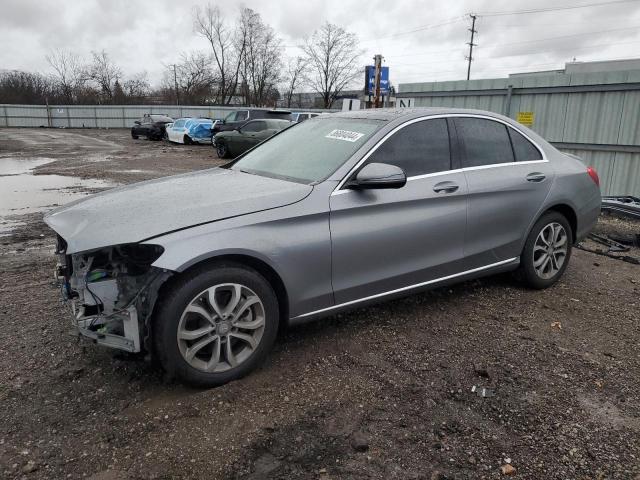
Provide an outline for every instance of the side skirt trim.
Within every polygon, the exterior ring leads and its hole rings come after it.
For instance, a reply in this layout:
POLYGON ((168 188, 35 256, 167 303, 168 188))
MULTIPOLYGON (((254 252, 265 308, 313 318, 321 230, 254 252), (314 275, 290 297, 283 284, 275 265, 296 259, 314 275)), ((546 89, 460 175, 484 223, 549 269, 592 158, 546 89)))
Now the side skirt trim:
POLYGON ((393 290, 354 300, 340 304, 299 315, 291 319, 292 320, 304 318, 355 304, 409 290, 441 282, 458 277, 478 272, 511 263, 517 261, 520 257, 516 257, 484 266, 424 282, 403 287, 393 290))

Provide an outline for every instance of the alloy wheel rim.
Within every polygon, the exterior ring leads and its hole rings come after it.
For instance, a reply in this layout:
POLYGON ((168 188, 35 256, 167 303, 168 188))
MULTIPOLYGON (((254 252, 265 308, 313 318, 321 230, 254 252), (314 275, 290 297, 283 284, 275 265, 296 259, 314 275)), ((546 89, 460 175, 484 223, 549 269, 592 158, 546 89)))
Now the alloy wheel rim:
POLYGON ((217 152, 219 156, 223 157, 226 153, 226 148, 223 144, 219 143, 221 144, 217 144, 217 152))
POLYGON ((178 347, 183 358, 189 365, 198 370, 209 373, 221 373, 236 367, 248 360, 258 347, 264 332, 266 321, 264 306, 260 298, 248 287, 234 283, 227 283, 213 286, 201 292, 192 299, 183 312, 178 325, 177 336, 178 347))
POLYGON ((568 236, 564 227, 555 221, 543 227, 536 239, 533 250, 533 266, 538 276, 543 279, 551 279, 560 271, 566 260, 568 249, 568 236))

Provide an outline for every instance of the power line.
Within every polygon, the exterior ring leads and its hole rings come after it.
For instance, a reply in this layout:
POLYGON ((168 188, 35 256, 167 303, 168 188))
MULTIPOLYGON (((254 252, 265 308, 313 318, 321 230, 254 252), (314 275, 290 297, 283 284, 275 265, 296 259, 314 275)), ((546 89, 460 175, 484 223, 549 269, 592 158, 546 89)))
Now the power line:
POLYGON ((535 9, 513 11, 491 12, 479 13, 478 16, 486 17, 499 16, 515 15, 539 13, 551 12, 555 11, 568 10, 601 6, 622 3, 636 2, 639 0, 613 0, 606 2, 597 2, 586 4, 557 7, 551 7, 535 9))
MULTIPOLYGON (((483 52, 490 47, 497 47, 528 44, 582 36, 587 35, 594 35, 604 33, 608 33, 616 31, 633 30, 640 28, 640 26, 627 27, 587 32, 575 34, 541 38, 539 39, 514 42, 505 42, 497 44, 485 44, 482 46, 483 52)), ((442 54, 461 51, 461 47, 445 50, 419 52, 396 55, 387 55, 387 58, 414 57, 416 56, 442 54)), ((538 53, 538 51, 534 51, 530 53, 533 54, 538 53)))
POLYGON ((458 16, 438 23, 426 25, 410 30, 398 32, 384 36, 363 40, 360 41, 361 43, 366 42, 379 41, 377 40, 392 38, 413 33, 449 25, 465 20, 466 16, 458 16))

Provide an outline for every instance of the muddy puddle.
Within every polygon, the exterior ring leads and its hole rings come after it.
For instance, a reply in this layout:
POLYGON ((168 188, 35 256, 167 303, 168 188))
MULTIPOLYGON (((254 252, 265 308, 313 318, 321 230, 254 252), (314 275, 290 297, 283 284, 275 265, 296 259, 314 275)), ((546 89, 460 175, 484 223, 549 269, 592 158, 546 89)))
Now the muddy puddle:
POLYGON ((19 215, 44 211, 80 198, 98 190, 113 187, 117 185, 103 180, 82 179, 70 176, 54 175, 34 175, 34 168, 49 163, 54 159, 44 158, 17 158, 5 157, 0 159, 0 235, 5 235, 21 224, 19 215))

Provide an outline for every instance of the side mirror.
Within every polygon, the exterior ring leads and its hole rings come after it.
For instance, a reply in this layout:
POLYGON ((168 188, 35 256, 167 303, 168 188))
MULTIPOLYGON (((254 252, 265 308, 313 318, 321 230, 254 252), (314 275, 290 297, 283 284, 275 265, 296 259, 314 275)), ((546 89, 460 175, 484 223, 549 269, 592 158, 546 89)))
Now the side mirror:
POLYGON ((141 125, 141 122, 137 120, 133 122, 135 123, 133 124, 137 125, 141 125))
POLYGON ((370 163, 361 169, 353 180, 349 181, 346 186, 352 189, 396 189, 404 186, 407 180, 405 172, 397 166, 383 163, 370 163))

